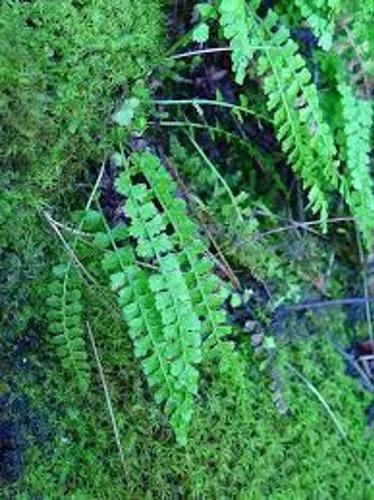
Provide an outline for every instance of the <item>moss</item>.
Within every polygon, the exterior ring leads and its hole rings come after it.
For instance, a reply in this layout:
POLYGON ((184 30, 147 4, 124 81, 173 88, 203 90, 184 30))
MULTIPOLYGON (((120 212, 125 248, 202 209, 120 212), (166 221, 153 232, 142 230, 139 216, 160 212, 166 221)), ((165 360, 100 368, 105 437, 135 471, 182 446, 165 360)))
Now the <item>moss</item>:
POLYGON ((97 161, 111 144, 110 117, 117 99, 130 94, 133 83, 145 75, 157 62, 162 50, 162 20, 159 2, 155 0, 136 2, 129 0, 117 0, 109 2, 102 0, 37 0, 39 1, 3 3, 0 8, 0 81, 1 149, 2 167, 27 171, 29 178, 43 188, 49 188, 72 173, 84 170, 91 161, 97 161))
MULTIPOLYGON (((266 498, 277 499, 324 498, 372 498, 362 465, 373 470, 374 441, 368 439, 364 411, 370 399, 355 380, 345 376, 343 359, 325 334, 336 337, 343 346, 351 327, 343 315, 316 316, 313 331, 319 335, 300 338, 301 320, 286 326, 284 338, 278 340, 278 364, 290 413, 282 417, 275 408, 271 383, 259 360, 250 351, 249 340, 243 333, 236 344, 246 371, 239 390, 221 379, 215 366, 206 367, 187 449, 177 447, 165 417, 155 404, 136 358, 122 320, 103 305, 96 290, 85 290, 85 319, 89 319, 97 342, 115 412, 125 456, 125 468, 121 465, 95 361, 87 341, 93 383, 87 396, 79 396, 68 381, 50 340, 44 300, 51 266, 59 260, 63 251, 38 212, 46 199, 56 208, 83 206, 78 196, 63 200, 64 188, 77 182, 77 173, 86 169, 114 144, 110 118, 118 100, 131 94, 136 83, 143 90, 145 73, 156 63, 163 48, 161 14, 158 1, 105 0, 42 0, 25 2, 8 2, 0 7, 0 43, 7 49, 0 54, 0 95, 2 160, 8 180, 0 185, 5 194, 0 201, 0 262, 2 266, 0 293, 2 310, 1 333, 9 344, 2 343, 0 396, 22 394, 30 404, 30 413, 40 413, 47 437, 41 442, 29 435, 25 425, 22 449, 25 470, 21 478, 11 485, 0 484, 2 498, 68 498, 80 500, 96 498, 266 498), (336 415, 347 434, 349 445, 343 440, 319 399, 287 369, 287 362, 296 368, 314 385, 336 415), (55 188, 47 199, 43 192, 45 188, 55 188), (14 361, 25 360, 20 370, 14 361), (38 189, 29 193, 31 181, 38 189), (20 171, 12 177, 11 168, 20 171)), ((278 235, 247 258, 276 280, 277 300, 294 279, 308 297, 319 271, 327 269, 328 256, 320 241, 278 235), (293 269, 284 266, 289 259, 293 269)), ((197 171, 202 184, 211 183, 215 190, 210 209, 228 228, 231 214, 225 195, 188 150, 180 155, 181 171, 191 183, 197 171)), ((347 287, 346 273, 333 279, 333 292, 342 295, 347 287)), ((247 181, 233 174, 227 177, 236 194, 247 181)), ((251 206, 243 206, 243 213, 251 222, 251 206)))
MULTIPOLYGON (((326 339, 315 336, 306 341, 280 345, 279 361, 284 387, 284 395, 291 409, 288 416, 279 415, 273 403, 269 380, 258 368, 260 363, 249 353, 243 352, 243 360, 247 365, 247 376, 238 392, 226 384, 212 366, 205 375, 188 447, 184 449, 176 446, 165 417, 155 406, 137 362, 133 357, 130 342, 120 321, 107 314, 90 294, 89 316, 98 345, 119 427, 125 458, 125 471, 121 465, 96 368, 92 361, 93 382, 91 391, 85 399, 74 395, 52 353, 39 353, 44 362, 38 377, 45 382, 41 385, 26 383, 24 387, 30 399, 45 409, 51 428, 51 440, 48 446, 30 448, 26 457, 26 472, 21 481, 7 492, 11 495, 21 494, 25 499, 39 495, 48 498, 148 498, 193 497, 218 498, 303 498, 306 494, 318 498, 350 498, 354 490, 356 498, 368 498, 369 491, 366 477, 356 457, 370 469, 373 465, 373 442, 366 438, 364 410, 370 398, 361 392, 356 382, 344 375, 344 367, 341 357, 326 339), (350 446, 343 441, 323 406, 306 387, 284 368, 286 362, 292 364, 312 382, 331 407, 347 434, 350 446)), ((328 330, 332 335, 344 329, 344 318, 335 318, 335 325, 328 330)), ((327 330, 332 323, 329 317, 317 321, 327 330)))

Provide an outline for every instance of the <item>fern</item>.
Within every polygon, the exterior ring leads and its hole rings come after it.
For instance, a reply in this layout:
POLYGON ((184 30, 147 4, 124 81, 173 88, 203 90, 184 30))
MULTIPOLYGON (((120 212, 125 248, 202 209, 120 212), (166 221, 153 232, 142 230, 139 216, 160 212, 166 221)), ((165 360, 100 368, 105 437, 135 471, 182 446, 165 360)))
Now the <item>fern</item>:
POLYGON ((59 356, 63 367, 68 375, 74 378, 74 383, 82 393, 87 392, 90 384, 90 372, 84 338, 84 332, 82 326, 82 315, 81 294, 78 284, 74 278, 73 271, 69 264, 54 267, 53 272, 55 278, 49 286, 50 295, 47 299, 47 304, 49 308, 48 315, 50 322, 49 330, 53 334, 52 341, 59 356))
POLYGON ((197 392, 198 371, 193 368, 193 364, 201 360, 200 339, 201 325, 193 310, 190 294, 184 279, 179 260, 172 241, 166 233, 166 221, 153 202, 151 192, 144 183, 135 183, 132 177, 138 173, 136 158, 140 157, 135 155, 133 159, 133 165, 119 177, 116 185, 118 192, 128 198, 125 206, 125 210, 131 220, 129 234, 137 240, 136 251, 138 256, 157 266, 157 271, 149 278, 150 287, 156 295, 156 306, 161 315, 164 327, 164 332, 170 343, 175 342, 175 349, 178 349, 182 359, 180 374, 186 380, 182 381, 192 394, 197 392))
POLYGON ((288 161, 303 180, 304 186, 309 189, 309 200, 314 211, 320 211, 323 220, 328 216, 329 192, 338 186, 338 163, 335 157, 336 151, 332 134, 330 128, 324 120, 319 104, 317 89, 311 82, 311 76, 306 67, 305 62, 298 52, 297 44, 291 39, 289 31, 283 26, 277 27, 278 17, 271 10, 259 28, 265 40, 270 40, 274 48, 266 48, 259 58, 257 68, 257 73, 264 78, 264 90, 268 100, 268 109, 274 113, 274 122, 278 139, 281 143, 283 152, 287 154, 288 161))
POLYGON ((224 36, 230 39, 233 51, 232 56, 234 68, 241 68, 240 77, 236 79, 241 84, 249 61, 254 55, 254 51, 252 43, 257 44, 256 51, 260 53, 256 66, 257 75, 263 78, 263 87, 268 100, 267 107, 274 115, 274 123, 278 139, 282 145, 282 149, 296 173, 301 176, 305 188, 309 190, 309 201, 314 212, 320 211, 322 220, 327 219, 329 204, 330 192, 338 187, 338 163, 336 159, 336 149, 331 131, 324 119, 319 103, 317 89, 311 81, 311 77, 304 60, 299 53, 297 44, 292 40, 288 29, 279 23, 279 18, 276 13, 270 10, 265 19, 260 19, 256 13, 257 4, 248 5, 244 2, 234 3, 222 1, 219 5, 220 23, 227 28, 224 36), (241 43, 233 44, 240 35, 241 43), (240 65, 236 61, 247 61, 240 65))
MULTIPOLYGON (((246 71, 249 64, 253 57, 254 51, 252 46, 253 40, 249 38, 249 34, 254 25, 253 19, 246 16, 246 0, 221 0, 219 3, 220 23, 223 28, 223 34, 230 42, 230 46, 232 50, 232 61, 236 82, 241 85, 244 80, 246 71)), ((260 2, 256 2, 256 8, 260 2)))
POLYGON ((134 342, 135 354, 143 359, 142 365, 150 385, 156 388, 156 402, 165 404, 165 408, 179 443, 183 444, 187 443, 187 429, 192 416, 194 404, 193 399, 198 389, 198 371, 196 366, 201 360, 201 325, 193 309, 188 288, 179 264, 178 256, 173 249, 173 244, 166 232, 166 225, 161 214, 153 202, 151 192, 144 183, 138 183, 132 176, 138 172, 133 165, 120 175, 116 184, 118 192, 126 197, 125 212, 130 218, 128 234, 136 242, 134 254, 128 246, 116 250, 115 255, 110 254, 106 257, 105 266, 109 271, 115 256, 123 268, 112 275, 112 287, 120 292, 119 299, 130 334, 134 342), (155 268, 153 273, 148 268, 139 268, 135 263, 135 255, 143 260, 144 264, 155 268), (130 254, 132 258, 132 263, 128 261, 130 254), (122 263, 125 254, 127 261, 122 263))
POLYGON ((116 242, 113 251, 107 251, 103 263, 104 269, 111 274, 111 281, 112 289, 118 293, 118 300, 128 327, 128 333, 134 345, 134 353, 141 360, 143 369, 149 384, 155 390, 155 399, 158 404, 164 404, 166 413, 170 416, 171 425, 180 444, 186 444, 188 426, 192 413, 193 404, 190 392, 186 391, 180 380, 180 373, 175 369, 178 364, 177 352, 172 349, 172 343, 164 336, 161 316, 155 302, 155 297, 149 285, 149 273, 135 264, 135 256, 129 244, 119 249, 116 242))
MULTIPOLYGON (((232 330, 227 325, 222 305, 227 295, 223 283, 213 272, 213 265, 205 255, 206 248, 199 234, 197 225, 188 217, 186 203, 177 196, 177 186, 156 156, 146 152, 133 154, 125 163, 126 167, 116 180, 116 191, 126 199, 123 209, 129 221, 128 226, 118 225, 106 234, 98 234, 95 241, 102 247, 112 246, 112 251, 107 250, 103 265, 111 276, 112 287, 118 294, 119 302, 133 342, 135 355, 140 359, 149 384, 155 389, 156 403, 163 404, 179 444, 186 444, 188 427, 193 414, 194 398, 198 391, 199 372, 198 367, 203 358, 219 362, 222 374, 231 372, 231 379, 238 371, 237 360, 232 343, 223 341, 232 330)), ((117 164, 123 164, 123 157, 116 155, 117 164)))
POLYGON ((314 34, 318 39, 318 45, 324 50, 329 50, 332 45, 332 40, 335 28, 335 18, 340 10, 341 4, 341 0, 295 0, 295 4, 300 11, 301 15, 305 18, 307 22, 314 34))
POLYGON ((202 322, 202 332, 207 341, 205 345, 210 346, 231 333, 231 329, 226 323, 226 318, 222 306, 227 294, 222 282, 213 272, 213 264, 204 254, 206 248, 199 234, 197 226, 188 215, 185 203, 182 199, 177 197, 177 186, 163 167, 158 158, 146 153, 133 157, 134 163, 146 178, 157 200, 162 206, 165 223, 170 224, 174 230, 173 237, 174 246, 177 250, 180 262, 185 271, 185 277, 188 287, 191 292, 191 297, 195 312, 202 322))
POLYGON ((341 97, 342 112, 344 121, 345 151, 347 168, 347 172, 342 183, 341 189, 344 197, 349 205, 353 215, 356 219, 365 241, 368 247, 370 247, 373 235, 374 223, 374 207, 373 184, 369 167, 370 159, 369 155, 370 149, 370 134, 372 123, 372 110, 369 102, 355 98, 351 88, 346 84, 341 83, 338 87, 341 97))

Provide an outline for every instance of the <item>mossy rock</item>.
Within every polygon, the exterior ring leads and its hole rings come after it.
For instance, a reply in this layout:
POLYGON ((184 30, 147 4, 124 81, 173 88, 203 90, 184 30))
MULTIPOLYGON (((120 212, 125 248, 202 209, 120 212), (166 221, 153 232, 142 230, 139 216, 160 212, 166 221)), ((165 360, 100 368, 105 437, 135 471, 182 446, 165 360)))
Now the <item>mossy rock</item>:
POLYGON ((66 178, 86 168, 90 162, 96 162, 111 143, 111 116, 117 99, 130 95, 133 83, 142 78, 159 59, 162 45, 162 23, 160 6, 157 0, 137 2, 130 0, 116 0, 109 2, 102 0, 43 0, 28 2, 7 2, 0 7, 0 101, 1 167, 26 171, 33 182, 45 189, 57 185, 59 179, 66 178))

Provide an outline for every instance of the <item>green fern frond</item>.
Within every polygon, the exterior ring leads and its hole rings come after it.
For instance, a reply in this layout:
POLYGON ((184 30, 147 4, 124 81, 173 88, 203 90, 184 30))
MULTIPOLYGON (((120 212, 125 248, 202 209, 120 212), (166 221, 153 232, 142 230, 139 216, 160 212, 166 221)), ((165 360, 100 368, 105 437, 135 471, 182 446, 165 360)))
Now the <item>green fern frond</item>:
POLYGON ((373 236, 374 222, 374 206, 373 183, 369 168, 370 160, 370 136, 372 124, 372 108, 369 102, 355 97, 350 86, 342 82, 338 87, 341 97, 342 112, 344 121, 345 151, 347 170, 341 190, 343 195, 351 209, 352 214, 356 219, 365 241, 366 245, 370 248, 373 236))
POLYGON ((232 329, 226 325, 226 318, 221 306, 226 297, 225 287, 213 271, 213 265, 205 255, 206 248, 198 232, 198 228, 188 215, 185 202, 177 196, 177 186, 156 156, 146 152, 133 154, 125 163, 118 154, 117 162, 126 168, 117 178, 116 189, 125 199, 124 209, 129 226, 119 225, 104 234, 98 234, 95 240, 101 248, 111 246, 112 250, 107 250, 103 265, 111 276, 112 288, 118 293, 120 305, 134 345, 135 355, 141 359, 144 372, 151 387, 155 389, 156 403, 163 404, 179 443, 186 444, 188 427, 193 414, 195 396, 198 390, 199 372, 197 368, 203 357, 219 362, 222 373, 238 373, 238 362, 231 343, 223 341, 232 329))
POLYGON ((186 205, 183 199, 177 197, 177 186, 157 157, 148 153, 133 156, 133 161, 146 178, 157 200, 162 206, 164 221, 173 228, 173 244, 177 251, 180 261, 185 272, 185 277, 191 296, 194 309, 202 324, 202 332, 207 350, 231 333, 231 328, 227 325, 226 316, 222 308, 223 303, 227 295, 227 291, 223 283, 213 271, 213 264, 204 254, 206 248, 199 233, 198 227, 188 215, 186 205))
MULTIPOLYGON (((252 59, 254 54, 252 45, 255 41, 253 37, 249 38, 249 34, 253 29, 255 21, 246 15, 246 6, 247 2, 244 0, 221 0, 219 3, 220 23, 223 29, 223 33, 226 39, 230 40, 230 47, 232 50, 232 61, 236 82, 241 85, 244 80, 247 67, 252 59)), ((256 8, 260 2, 256 2, 256 8)))
MULTIPOLYGON (((257 5, 250 5, 240 1, 240 9, 236 8, 232 2, 221 2, 220 7, 221 23, 235 24, 235 20, 240 18, 241 36, 244 40, 244 34, 258 45, 256 51, 260 54, 256 63, 256 72, 263 80, 264 91, 267 97, 267 108, 273 113, 277 137, 294 171, 301 176, 305 188, 309 190, 309 201, 314 212, 320 212, 322 221, 327 219, 331 191, 338 188, 338 162, 332 133, 324 118, 319 104, 318 93, 296 43, 292 40, 289 30, 281 24, 278 15, 270 9, 265 19, 259 18, 256 13, 257 5), (223 17, 229 20, 224 21, 223 17)), ((232 55, 234 67, 236 60, 248 60, 254 56, 254 49, 248 52, 243 43, 237 45, 236 54, 234 48, 232 55)), ((224 35, 229 38, 228 34, 236 33, 233 27, 224 35)), ((247 66, 243 64, 241 68, 244 73, 247 66)))
POLYGON ((49 326, 49 331, 53 334, 52 341, 59 356, 63 367, 68 375, 72 376, 77 387, 83 393, 87 392, 90 384, 90 371, 84 336, 84 331, 82 325, 82 315, 81 294, 77 280, 73 276, 74 272, 69 264, 54 267, 53 272, 55 279, 49 286, 50 295, 47 299, 48 311, 48 317, 51 322, 49 326))
MULTIPOLYGON (((121 173, 116 182, 117 191, 126 198, 124 211, 130 220, 127 232, 131 240, 135 242, 135 253, 128 242, 124 244, 124 231, 119 231, 118 226, 110 231, 115 251, 107 253, 103 264, 112 276, 112 288, 119 293, 119 302, 133 342, 136 356, 142 359, 142 366, 150 385, 156 389, 155 398, 157 403, 163 403, 179 444, 186 444, 188 426, 193 414, 194 398, 197 392, 199 374, 197 367, 201 360, 201 324, 194 311, 190 294, 173 241, 166 230, 167 224, 163 215, 153 201, 153 194, 146 184, 139 182, 136 177, 140 172, 134 156, 131 163, 125 171, 121 173), (136 259, 141 259, 143 266, 136 259)), ((105 238, 101 237, 98 240, 105 245, 105 238)))
POLYGON ((314 34, 318 39, 318 45, 324 50, 329 50, 332 45, 332 40, 335 28, 335 19, 340 10, 341 4, 341 0, 295 0, 295 4, 300 11, 300 13, 312 30, 314 34))
POLYGON ((136 252, 139 258, 145 259, 157 266, 157 271, 150 278, 150 287, 156 295, 156 306, 160 312, 163 321, 165 334, 170 340, 174 340, 177 344, 184 361, 182 373, 186 376, 185 383, 192 394, 197 392, 198 371, 193 368, 193 364, 201 360, 200 341, 201 325, 193 310, 191 299, 172 240, 168 235, 166 231, 167 222, 164 216, 157 208, 152 199, 152 191, 144 183, 135 183, 133 176, 139 173, 138 164, 133 155, 131 165, 125 172, 120 175, 116 184, 118 192, 126 197, 125 212, 130 218, 129 235, 136 239, 136 252))
POLYGON ((185 385, 181 381, 181 374, 179 370, 179 352, 164 334, 162 321, 160 313, 156 306, 155 296, 149 284, 150 272, 136 265, 134 252, 128 244, 122 247, 117 247, 116 238, 111 230, 110 238, 115 249, 106 253, 103 263, 104 268, 111 276, 111 287, 118 295, 118 301, 128 328, 129 335, 134 345, 134 353, 141 361, 142 367, 148 382, 155 392, 155 399, 158 404, 163 404, 179 444, 186 444, 187 438, 188 425, 192 417, 193 401, 190 391, 186 391, 185 385))
POLYGON ((270 111, 274 113, 274 123, 276 128, 277 138, 282 143, 282 148, 295 172, 301 176, 305 188, 309 189, 309 200, 314 211, 321 211, 322 221, 328 216, 329 192, 338 186, 338 163, 336 159, 336 149, 331 131, 323 117, 318 98, 317 89, 311 81, 311 75, 306 67, 305 62, 298 52, 297 44, 291 39, 289 31, 283 26, 278 24, 278 16, 271 10, 258 28, 265 41, 270 41, 272 46, 264 49, 259 58, 257 68, 258 75, 264 78, 264 90, 268 100, 267 106, 270 111))

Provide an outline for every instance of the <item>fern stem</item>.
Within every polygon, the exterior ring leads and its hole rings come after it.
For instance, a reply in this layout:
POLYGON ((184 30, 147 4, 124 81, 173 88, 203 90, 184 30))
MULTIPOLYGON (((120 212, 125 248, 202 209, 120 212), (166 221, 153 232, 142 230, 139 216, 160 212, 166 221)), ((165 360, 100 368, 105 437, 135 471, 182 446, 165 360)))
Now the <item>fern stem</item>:
POLYGON ((151 101, 157 105, 163 105, 167 106, 171 105, 178 105, 211 106, 215 106, 222 107, 230 109, 254 116, 261 119, 270 124, 274 124, 272 119, 262 114, 239 105, 232 104, 225 101, 220 101, 205 99, 193 98, 195 99, 156 99, 151 101))
POLYGON ((356 233, 357 245, 359 254, 359 258, 361 266, 361 272, 364 292, 365 300, 366 298, 365 309, 366 319, 369 339, 373 345, 374 339, 373 333, 372 314, 371 304, 369 300, 367 300, 369 296, 369 286, 365 266, 365 257, 362 243, 361 242, 361 236, 358 228, 356 224, 356 233))
POLYGON ((74 243, 71 247, 62 234, 59 228, 55 224, 53 219, 47 211, 42 211, 43 215, 62 243, 70 258, 69 261, 69 266, 67 271, 67 275, 73 262, 80 270, 89 282, 90 282, 97 287, 99 287, 99 284, 93 276, 91 275, 80 261, 75 252, 74 243))
POLYGON ((218 170, 208 157, 200 146, 192 136, 192 135, 186 132, 188 138, 202 158, 212 171, 217 177, 227 192, 229 196, 235 210, 237 214, 238 219, 240 223, 243 223, 244 221, 236 202, 235 198, 231 190, 226 181, 219 172, 218 170))
MULTIPOLYGON (((321 225, 321 221, 320 220, 316 221, 307 221, 303 222, 299 221, 292 221, 292 224, 285 226, 266 231, 259 234, 258 237, 254 238, 255 240, 258 239, 289 230, 296 229, 303 229, 310 230, 310 226, 321 225)), ((351 217, 338 217, 334 218, 329 218, 324 221, 327 224, 343 222, 353 222, 355 218, 351 217)), ((317 231, 313 231, 315 234, 320 235, 317 231)))
POLYGON ((162 127, 191 128, 201 129, 210 131, 214 133, 214 132, 228 138, 236 141, 242 145, 242 146, 248 148, 251 152, 254 149, 250 142, 244 139, 238 135, 223 128, 216 126, 201 123, 186 121, 170 121, 164 120, 157 122, 153 122, 154 125, 157 125, 162 127))
MULTIPOLYGON (((213 48, 199 49, 185 52, 171 56, 170 55, 170 59, 179 59, 191 57, 197 55, 213 54, 218 53, 227 52, 231 52, 234 50, 229 47, 215 47, 213 48)), ((250 48, 254 50, 263 50, 267 48, 275 48, 279 50, 279 47, 272 46, 256 45, 251 45, 250 48)))

